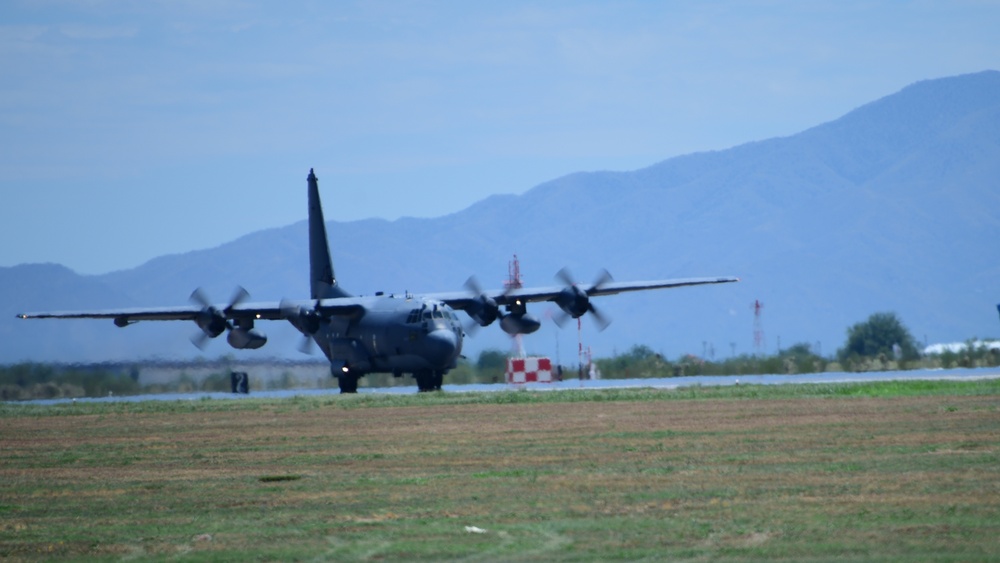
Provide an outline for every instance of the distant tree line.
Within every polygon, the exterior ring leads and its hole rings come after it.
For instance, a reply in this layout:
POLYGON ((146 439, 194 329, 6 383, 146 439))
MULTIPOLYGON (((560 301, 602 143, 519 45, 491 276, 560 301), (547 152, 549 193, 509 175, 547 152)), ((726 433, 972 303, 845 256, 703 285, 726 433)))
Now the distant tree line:
POLYGON ((604 379, 654 378, 705 375, 735 375, 812 373, 826 370, 830 361, 814 353, 809 344, 801 343, 792 346, 774 355, 762 356, 744 354, 717 361, 703 358, 689 354, 673 360, 669 360, 646 346, 642 345, 633 346, 628 352, 606 359, 595 360, 604 379))
POLYGON ((1000 367, 1000 351, 982 345, 976 340, 968 341, 965 349, 959 352, 947 351, 937 355, 922 357, 914 337, 893 312, 879 312, 847 329, 847 338, 843 347, 838 349, 834 358, 827 358, 814 351, 810 343, 797 343, 773 355, 740 355, 719 361, 688 355, 672 360, 668 360, 648 347, 641 345, 634 346, 623 354, 596 361, 604 379, 712 375, 789 374, 831 371, 876 371, 927 368, 976 367, 1000 367))
POLYGON ((133 366, 126 369, 114 369, 101 365, 83 365, 65 366, 36 363, 21 363, 8 366, 0 366, 0 400, 8 401, 15 400, 87 397, 106 396, 110 394, 123 395, 135 394, 141 391, 138 381, 138 368, 133 366))

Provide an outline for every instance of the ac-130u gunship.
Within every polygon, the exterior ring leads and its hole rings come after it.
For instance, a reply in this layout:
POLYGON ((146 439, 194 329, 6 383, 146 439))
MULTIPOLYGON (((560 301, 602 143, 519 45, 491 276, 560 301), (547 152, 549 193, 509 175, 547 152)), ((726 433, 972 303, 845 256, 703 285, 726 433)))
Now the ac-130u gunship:
POLYGON ((287 320, 308 339, 305 343, 315 342, 330 362, 332 375, 338 378, 341 393, 356 393, 359 378, 369 373, 413 374, 420 391, 440 390, 444 374, 456 366, 466 333, 456 311, 464 311, 477 326, 488 326, 496 320, 507 334, 528 334, 537 330, 541 323, 526 311, 527 302, 553 301, 567 317, 578 318, 589 311, 602 328, 608 322, 589 300, 594 297, 634 291, 740 281, 734 277, 710 277, 634 282, 614 282, 606 272, 588 288, 575 283, 564 269, 558 274, 564 286, 494 290, 481 290, 471 277, 466 284, 467 291, 401 296, 378 294, 366 297, 354 296, 340 286, 334 272, 315 173, 311 169, 308 177, 309 239, 311 296, 309 300, 247 303, 248 294, 241 288, 227 305, 211 304, 198 289, 191 296, 192 305, 93 311, 44 312, 18 314, 19 319, 66 318, 112 319, 119 328, 141 321, 193 320, 201 330, 194 343, 199 346, 227 331, 227 342, 236 349, 262 348, 268 338, 254 326, 257 320, 287 320))

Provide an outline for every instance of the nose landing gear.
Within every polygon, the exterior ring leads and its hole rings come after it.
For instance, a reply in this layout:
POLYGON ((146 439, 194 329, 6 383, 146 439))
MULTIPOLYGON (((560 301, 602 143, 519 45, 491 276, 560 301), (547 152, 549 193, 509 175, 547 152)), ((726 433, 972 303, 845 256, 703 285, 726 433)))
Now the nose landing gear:
POLYGON ((337 378, 341 394, 352 393, 357 393, 358 381, 360 375, 352 370, 348 369, 346 365, 339 367, 335 365, 331 365, 331 370, 333 377, 337 378))

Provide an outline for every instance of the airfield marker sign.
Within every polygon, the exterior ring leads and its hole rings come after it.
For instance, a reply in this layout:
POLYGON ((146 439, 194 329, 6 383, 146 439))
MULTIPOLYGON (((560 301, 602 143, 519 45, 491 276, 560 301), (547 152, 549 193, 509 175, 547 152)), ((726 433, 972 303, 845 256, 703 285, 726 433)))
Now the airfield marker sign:
POLYGON ((507 358, 506 379, 508 384, 513 384, 518 385, 528 383, 552 383, 552 373, 551 360, 546 357, 525 357, 523 358, 507 358))

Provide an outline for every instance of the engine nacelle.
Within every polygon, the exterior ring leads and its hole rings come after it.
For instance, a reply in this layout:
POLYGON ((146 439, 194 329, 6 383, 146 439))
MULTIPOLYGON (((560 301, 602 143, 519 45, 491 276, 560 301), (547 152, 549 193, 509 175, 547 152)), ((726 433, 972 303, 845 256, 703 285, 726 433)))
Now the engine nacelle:
POLYGON ((590 307, 588 295, 574 285, 565 288, 557 295, 555 302, 562 310, 573 318, 578 318, 587 312, 590 307))
POLYGON ((473 300, 472 306, 468 308, 467 312, 471 318, 477 322, 481 326, 487 326, 496 320, 499 314, 499 308, 495 300, 484 294, 473 300))
POLYGON ((208 337, 213 338, 217 337, 229 327, 225 316, 214 307, 207 307, 201 311, 195 319, 196 323, 199 327, 208 337))
POLYGON ((503 331, 512 336, 519 334, 530 334, 538 330, 541 325, 540 321, 531 315, 526 313, 520 314, 511 313, 503 317, 500 321, 500 325, 503 331))
POLYGON ((300 307, 298 310, 286 315, 287 320, 298 330, 306 336, 310 336, 316 333, 319 329, 321 321, 321 317, 316 311, 300 307))
POLYGON ((265 345, 267 341, 266 335, 259 330, 242 328, 237 327, 229 331, 227 338, 228 343, 235 349, 257 349, 265 345))

